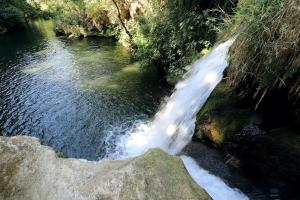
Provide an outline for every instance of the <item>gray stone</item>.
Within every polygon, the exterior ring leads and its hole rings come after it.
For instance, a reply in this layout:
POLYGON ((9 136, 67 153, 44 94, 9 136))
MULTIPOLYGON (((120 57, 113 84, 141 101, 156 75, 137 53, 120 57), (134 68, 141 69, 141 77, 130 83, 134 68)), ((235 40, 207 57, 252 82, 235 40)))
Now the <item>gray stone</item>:
POLYGON ((205 191, 196 184, 188 174, 182 162, 178 157, 169 155, 160 150, 156 149, 151 150, 144 155, 139 157, 116 161, 106 160, 95 162, 78 159, 71 159, 59 158, 51 148, 41 145, 38 140, 30 137, 22 137, 0 137, 0 200, 79 200, 122 199, 126 200, 137 199, 162 199, 166 200, 185 199, 206 200, 211 199, 205 191))

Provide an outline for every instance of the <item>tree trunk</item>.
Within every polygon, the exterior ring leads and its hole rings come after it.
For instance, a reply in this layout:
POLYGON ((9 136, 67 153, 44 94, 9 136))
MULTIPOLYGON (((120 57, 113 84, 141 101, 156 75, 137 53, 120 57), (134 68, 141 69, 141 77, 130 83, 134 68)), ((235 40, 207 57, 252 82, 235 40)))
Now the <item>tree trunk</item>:
POLYGON ((132 40, 132 36, 128 30, 125 24, 122 19, 120 10, 115 0, 112 0, 114 4, 116 7, 118 13, 118 17, 121 23, 121 24, 123 27, 127 35, 129 36, 130 40, 132 40))

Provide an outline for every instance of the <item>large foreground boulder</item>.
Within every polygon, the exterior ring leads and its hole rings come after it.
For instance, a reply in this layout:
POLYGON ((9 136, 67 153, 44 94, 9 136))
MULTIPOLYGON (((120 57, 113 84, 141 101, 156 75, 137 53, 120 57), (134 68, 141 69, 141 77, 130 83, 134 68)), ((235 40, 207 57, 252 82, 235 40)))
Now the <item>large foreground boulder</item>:
POLYGON ((3 200, 76 200, 125 199, 123 200, 140 199, 163 199, 167 200, 184 199, 193 199, 202 200, 211 199, 206 192, 197 185, 188 174, 181 160, 177 157, 169 155, 157 149, 151 150, 144 155, 139 157, 116 161, 106 160, 95 162, 77 159, 69 159, 59 158, 53 150, 48 147, 41 145, 38 140, 30 137, 0 137, 0 199, 3 200))

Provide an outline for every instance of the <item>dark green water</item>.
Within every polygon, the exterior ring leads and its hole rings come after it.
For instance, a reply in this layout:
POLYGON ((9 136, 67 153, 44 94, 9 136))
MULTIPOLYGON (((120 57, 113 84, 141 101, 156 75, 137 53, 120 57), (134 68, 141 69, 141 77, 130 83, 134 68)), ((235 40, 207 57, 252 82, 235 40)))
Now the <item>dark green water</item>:
POLYGON ((117 44, 113 40, 94 38, 78 40, 70 40, 54 37, 52 22, 39 21, 34 23, 30 31, 24 31, 0 37, 0 134, 5 136, 26 135, 38 137, 42 143, 51 147, 69 157, 92 159, 102 158, 108 146, 113 144, 113 140, 129 128, 135 120, 146 120, 155 113, 162 97, 166 95, 166 90, 160 87, 157 79, 151 73, 141 71, 138 64, 132 63, 127 49, 117 44))

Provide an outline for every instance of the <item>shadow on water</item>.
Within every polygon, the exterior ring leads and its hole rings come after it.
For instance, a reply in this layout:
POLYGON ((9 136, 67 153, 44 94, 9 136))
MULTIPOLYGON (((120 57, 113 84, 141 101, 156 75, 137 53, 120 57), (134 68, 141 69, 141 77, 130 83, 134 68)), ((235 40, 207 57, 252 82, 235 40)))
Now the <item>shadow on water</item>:
POLYGON ((154 115, 162 98, 169 92, 160 86, 157 79, 152 73, 141 71, 137 63, 132 63, 127 49, 117 44, 114 40, 93 38, 78 40, 68 40, 61 38, 55 38, 52 21, 39 21, 31 24, 31 30, 16 32, 9 35, 0 37, 0 123, 0 135, 10 136, 19 135, 26 135, 38 137, 42 143, 51 146, 68 157, 84 158, 94 160, 105 156, 105 147, 112 142, 109 138, 113 139, 111 130, 117 127, 123 127, 117 132, 121 134, 137 120, 144 120, 154 115))

